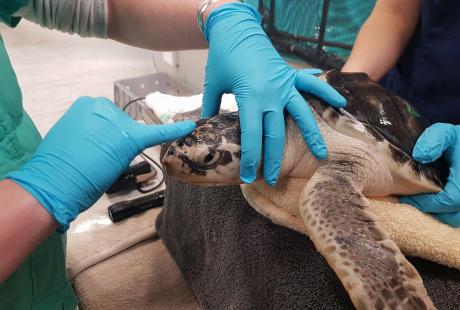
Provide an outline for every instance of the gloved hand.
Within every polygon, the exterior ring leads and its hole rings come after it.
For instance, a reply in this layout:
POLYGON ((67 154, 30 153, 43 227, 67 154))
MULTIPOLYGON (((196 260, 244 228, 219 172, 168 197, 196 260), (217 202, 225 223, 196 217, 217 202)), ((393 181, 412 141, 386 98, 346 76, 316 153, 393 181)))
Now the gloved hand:
POLYGON ((434 161, 440 157, 443 153, 450 167, 447 183, 443 191, 435 194, 423 194, 411 196, 401 197, 400 201, 404 203, 410 204, 422 211, 431 213, 443 222, 455 227, 460 227, 460 125, 455 126, 450 124, 438 123, 429 127, 425 131, 419 138, 413 151, 413 158, 422 163, 428 163, 434 161))
POLYGON ((168 125, 148 126, 136 122, 114 105, 109 99, 83 97, 78 99, 48 133, 33 156, 23 168, 10 174, 8 177, 29 192, 58 222, 60 231, 65 231, 78 214, 90 207, 129 165, 133 158, 146 148, 166 141, 178 138, 189 133, 195 128, 195 124, 189 121, 168 125))
POLYGON ((258 12, 250 5, 239 3, 231 3, 220 6, 209 14, 205 26, 205 36, 209 43, 208 63, 206 69, 205 87, 203 100, 202 117, 208 117, 216 114, 219 110, 222 93, 234 93, 238 105, 241 129, 241 149, 242 153, 240 175, 243 182, 250 183, 255 180, 262 149, 264 154, 263 173, 267 183, 273 185, 277 180, 284 151, 285 133, 284 110, 295 120, 305 140, 313 154, 319 159, 324 159, 327 155, 326 147, 311 110, 297 89, 312 93, 336 107, 345 107, 346 101, 332 87, 312 74, 321 72, 317 70, 295 70, 288 66, 274 48, 261 26, 261 18, 258 12))

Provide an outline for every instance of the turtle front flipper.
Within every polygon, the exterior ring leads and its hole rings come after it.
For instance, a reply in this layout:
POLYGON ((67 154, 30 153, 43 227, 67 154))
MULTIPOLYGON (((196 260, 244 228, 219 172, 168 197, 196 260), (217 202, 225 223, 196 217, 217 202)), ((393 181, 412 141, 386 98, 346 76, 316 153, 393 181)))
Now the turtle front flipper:
POLYGON ((328 162, 316 170, 313 176, 308 182, 302 193, 300 201, 300 212, 308 234, 318 251, 322 254, 341 281, 350 296, 353 303, 357 309, 436 309, 427 293, 420 276, 414 267, 409 263, 396 245, 380 226, 373 215, 366 210, 370 202, 361 194, 360 181, 354 181, 357 176, 352 174, 350 162, 328 162))

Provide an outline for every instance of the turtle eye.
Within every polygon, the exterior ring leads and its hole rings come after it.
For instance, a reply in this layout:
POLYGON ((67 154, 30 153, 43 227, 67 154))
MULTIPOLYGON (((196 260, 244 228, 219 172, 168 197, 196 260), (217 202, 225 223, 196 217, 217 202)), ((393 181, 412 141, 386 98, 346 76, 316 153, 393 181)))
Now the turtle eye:
POLYGON ((214 164, 219 160, 220 156, 221 153, 216 151, 210 151, 210 152, 203 156, 201 160, 200 160, 203 166, 210 166, 214 164))

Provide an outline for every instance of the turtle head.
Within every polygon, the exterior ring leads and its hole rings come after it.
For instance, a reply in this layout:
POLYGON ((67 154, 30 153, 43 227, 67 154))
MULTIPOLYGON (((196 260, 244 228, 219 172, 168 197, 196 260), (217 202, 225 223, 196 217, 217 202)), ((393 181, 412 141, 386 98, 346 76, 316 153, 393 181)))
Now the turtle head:
POLYGON ((197 121, 197 125, 195 130, 191 134, 172 143, 163 158, 162 162, 169 176, 176 178, 188 183, 206 185, 215 185, 238 184, 242 183, 239 176, 240 159, 241 155, 240 144, 240 130, 238 116, 237 112, 218 115, 210 118, 197 121))

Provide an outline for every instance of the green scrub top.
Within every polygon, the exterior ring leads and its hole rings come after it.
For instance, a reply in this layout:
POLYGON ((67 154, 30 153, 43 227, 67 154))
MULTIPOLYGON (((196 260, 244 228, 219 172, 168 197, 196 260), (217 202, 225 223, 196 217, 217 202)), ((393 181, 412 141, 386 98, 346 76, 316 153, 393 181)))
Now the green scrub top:
MULTIPOLYGON (((65 235, 55 232, 38 246, 35 250, 9 278, 0 285, 0 310, 8 310, 41 309, 45 310, 64 309, 75 309, 78 303, 72 288, 66 277, 65 270, 65 254, 66 242, 65 235)), ((0 179, 4 178, 7 173, 19 168, 31 157, 41 140, 40 135, 31 120, 22 108, 22 95, 0 34, 0 179)), ((20 20, 16 17, 10 17, 28 0, 0 0, 0 20, 10 26, 15 27, 20 20)))

